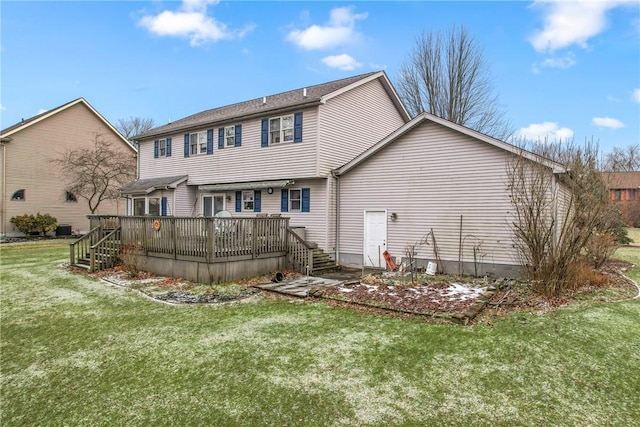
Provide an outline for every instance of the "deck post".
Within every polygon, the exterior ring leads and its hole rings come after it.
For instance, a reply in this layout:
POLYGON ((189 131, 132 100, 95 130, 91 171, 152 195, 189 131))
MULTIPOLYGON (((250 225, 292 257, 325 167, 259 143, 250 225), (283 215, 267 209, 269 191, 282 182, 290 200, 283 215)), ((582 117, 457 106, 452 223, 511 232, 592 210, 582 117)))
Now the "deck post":
POLYGON ((307 263, 306 274, 310 276, 312 274, 313 268, 313 256, 314 252, 313 249, 307 248, 307 252, 308 258, 307 263))
POLYGON ((251 222, 252 224, 252 258, 256 259, 257 253, 257 223, 258 219, 257 218, 253 218, 251 222))
POLYGON ((177 259, 177 230, 176 221, 175 217, 170 219, 171 223, 172 241, 172 251, 174 259, 177 259))
POLYGON ((206 218, 207 224, 207 262, 210 263, 214 262, 215 258, 216 245, 215 244, 216 237, 215 232, 215 222, 214 218, 206 218))

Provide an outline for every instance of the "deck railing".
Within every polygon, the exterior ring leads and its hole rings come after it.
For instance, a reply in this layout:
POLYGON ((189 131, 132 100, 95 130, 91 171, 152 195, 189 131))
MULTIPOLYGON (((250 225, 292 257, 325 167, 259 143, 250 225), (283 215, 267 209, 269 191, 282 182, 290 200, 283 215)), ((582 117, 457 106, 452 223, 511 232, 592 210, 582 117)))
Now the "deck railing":
POLYGON ((114 267, 118 261, 121 247, 120 242, 120 226, 108 232, 108 233, 99 241, 90 247, 90 271, 100 270, 101 269, 114 267))
POLYGON ((287 237, 288 218, 213 218, 171 217, 119 217, 122 233, 121 239, 124 247, 131 246, 142 248, 146 253, 151 252, 178 257, 196 258, 212 262, 231 257, 250 257, 255 258, 261 255, 287 252, 287 237))
POLYGON ((106 268, 120 250, 135 250, 147 255, 207 262, 211 263, 286 254, 288 263, 296 270, 309 275, 313 267, 313 248, 289 228, 289 218, 273 217, 236 218, 171 217, 151 216, 90 216, 90 222, 93 227, 91 232, 71 245, 71 264, 91 254, 91 269, 106 268))
POLYGON ((99 225, 92 228, 91 231, 70 244, 70 264, 75 265, 80 260, 87 258, 90 254, 91 247, 97 243, 102 237, 102 227, 99 225))
POLYGON ((311 275, 313 268, 313 247, 311 246, 290 228, 288 228, 287 231, 288 257, 288 262, 292 265, 293 269, 307 275, 311 275))

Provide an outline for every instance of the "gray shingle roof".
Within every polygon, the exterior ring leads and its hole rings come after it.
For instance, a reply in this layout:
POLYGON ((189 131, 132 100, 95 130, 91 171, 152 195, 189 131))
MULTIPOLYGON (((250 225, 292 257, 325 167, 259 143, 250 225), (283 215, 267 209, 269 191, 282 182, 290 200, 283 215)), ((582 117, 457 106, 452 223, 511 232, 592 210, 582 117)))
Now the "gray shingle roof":
POLYGON ((263 97, 230 105, 204 111, 155 128, 134 137, 135 140, 147 139, 152 137, 214 123, 235 120, 248 116, 257 115, 273 111, 318 103, 322 97, 372 75, 378 72, 373 72, 312 86, 306 87, 306 98, 303 94, 303 88, 293 90, 265 97, 267 102, 263 104, 263 97))
POLYGON ((137 180, 127 184, 120 188, 120 193, 127 194, 147 194, 157 189, 167 187, 171 187, 175 188, 176 185, 188 179, 188 175, 182 175, 180 176, 163 177, 159 178, 143 179, 137 180))

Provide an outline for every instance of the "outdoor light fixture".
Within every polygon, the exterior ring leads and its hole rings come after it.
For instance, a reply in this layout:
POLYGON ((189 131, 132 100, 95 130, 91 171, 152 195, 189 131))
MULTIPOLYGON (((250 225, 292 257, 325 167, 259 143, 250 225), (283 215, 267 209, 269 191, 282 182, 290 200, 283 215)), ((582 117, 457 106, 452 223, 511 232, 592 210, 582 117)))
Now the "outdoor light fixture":
POLYGON ((393 212, 392 214, 391 212, 390 218, 392 222, 395 222, 397 219, 397 213, 393 212))

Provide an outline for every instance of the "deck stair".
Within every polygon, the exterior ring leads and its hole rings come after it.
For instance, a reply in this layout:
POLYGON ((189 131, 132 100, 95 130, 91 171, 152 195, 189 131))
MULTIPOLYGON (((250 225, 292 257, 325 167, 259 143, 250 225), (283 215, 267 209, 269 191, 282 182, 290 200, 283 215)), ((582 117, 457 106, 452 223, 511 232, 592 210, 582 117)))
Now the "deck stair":
POLYGON ((325 272, 330 270, 334 270, 338 268, 335 261, 331 258, 332 257, 323 251, 323 250, 316 247, 313 250, 313 263, 312 274, 316 275, 315 274, 319 272, 325 272))
POLYGON ((119 259, 120 247, 120 227, 114 228, 106 228, 99 225, 82 237, 74 242, 70 246, 70 265, 85 269, 91 272, 113 267, 116 265, 119 259))

